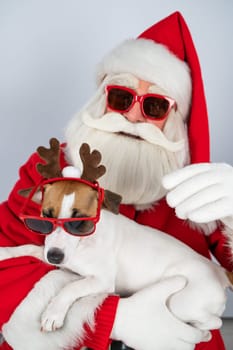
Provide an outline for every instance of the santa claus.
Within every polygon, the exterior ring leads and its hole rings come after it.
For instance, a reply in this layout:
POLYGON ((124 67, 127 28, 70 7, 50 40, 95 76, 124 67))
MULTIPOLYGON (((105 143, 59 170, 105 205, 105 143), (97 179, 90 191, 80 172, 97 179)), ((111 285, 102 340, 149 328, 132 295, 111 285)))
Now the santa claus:
MULTIPOLYGON (((120 211, 136 222, 156 228, 179 239, 209 259, 211 252, 225 268, 232 271, 233 267, 226 231, 231 237, 233 230, 233 170, 230 165, 209 163, 209 138, 207 113, 199 61, 187 26, 180 13, 176 12, 148 29, 137 38, 125 41, 106 56, 98 67, 98 89, 91 101, 72 119, 67 128, 66 141, 61 153, 61 167, 69 164, 81 166, 78 151, 82 142, 87 142, 102 153, 102 161, 108 172, 99 180, 102 186, 122 195, 124 201, 120 211)), ((40 315, 52 296, 75 276, 71 273, 57 270, 32 257, 21 257, 0 262, 1 270, 1 307, 0 320, 4 340, 0 349, 35 350, 79 349, 83 346, 96 350, 106 350, 113 339, 123 341, 129 346, 137 350, 167 349, 182 350, 201 349, 220 350, 225 348, 218 330, 213 330, 211 339, 206 337, 206 332, 180 321, 165 304, 170 295, 184 288, 185 280, 178 276, 157 283, 125 299, 114 296, 99 295, 84 298, 76 302, 69 311, 66 324, 61 330, 50 333, 40 332, 40 315)), ((18 218, 23 199, 18 194, 19 189, 30 187, 42 180, 36 169, 36 165, 41 159, 34 153, 20 170, 20 177, 9 197, 0 207, 0 222, 1 228, 0 245, 5 246, 31 243, 43 244, 43 238, 27 231, 18 218)), ((219 328, 221 323, 217 315, 210 315, 214 319, 213 328, 219 328)), ((38 206, 32 203, 30 212, 39 215, 38 206)), ((115 349, 122 345, 111 345, 115 349)))

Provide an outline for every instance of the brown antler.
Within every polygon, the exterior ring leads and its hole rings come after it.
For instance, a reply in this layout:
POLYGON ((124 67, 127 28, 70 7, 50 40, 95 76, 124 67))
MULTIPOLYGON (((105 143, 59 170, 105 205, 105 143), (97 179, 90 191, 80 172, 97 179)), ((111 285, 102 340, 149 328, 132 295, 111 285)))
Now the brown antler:
POLYGON ((83 167, 83 171, 81 177, 83 179, 93 182, 103 175, 106 171, 106 170, 105 166, 99 164, 101 160, 101 154, 98 150, 94 150, 90 153, 90 148, 88 144, 87 143, 83 143, 80 148, 80 152, 79 150, 81 161, 82 159, 83 167))
POLYGON ((50 144, 50 148, 46 148, 42 146, 41 146, 37 148, 37 152, 40 156, 42 159, 46 161, 46 165, 41 163, 37 164, 37 169, 40 174, 44 177, 46 178, 61 177, 62 175, 61 169, 60 166, 60 146, 59 141, 55 138, 51 138, 49 142, 50 144))

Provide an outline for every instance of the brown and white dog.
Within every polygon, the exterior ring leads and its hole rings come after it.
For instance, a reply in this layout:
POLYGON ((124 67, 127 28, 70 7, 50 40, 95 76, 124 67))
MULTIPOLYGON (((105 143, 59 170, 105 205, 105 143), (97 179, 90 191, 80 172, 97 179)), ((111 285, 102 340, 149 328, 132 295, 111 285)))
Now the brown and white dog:
MULTIPOLYGON (((59 267, 71 270, 77 274, 77 279, 63 287, 60 291, 51 301, 41 317, 41 328, 45 331, 54 331, 63 325, 68 310, 75 301, 84 296, 101 293, 117 293, 123 296, 129 295, 157 281, 169 276, 182 275, 186 277, 187 281, 185 288, 171 297, 169 301, 169 308, 178 318, 193 325, 198 328, 208 330, 221 327, 220 317, 224 310, 226 298, 225 289, 232 286, 228 274, 223 268, 203 257, 181 242, 170 236, 152 228, 140 225, 121 215, 117 215, 121 197, 109 191, 98 190, 95 186, 97 178, 103 175, 105 168, 100 164, 101 154, 97 151, 90 152, 88 145, 84 145, 80 150, 80 154, 84 167, 80 182, 69 178, 47 183, 42 198, 40 190, 34 193, 31 199, 41 203, 41 215, 49 219, 56 220, 57 225, 54 231, 46 236, 44 247, 32 245, 26 245, 18 247, 0 248, 0 259, 28 255, 35 256, 59 267), (69 218, 89 218, 96 217, 101 205, 100 219, 93 233, 85 236, 68 234, 62 225, 69 218)), ((39 165, 38 170, 47 177, 52 168, 56 178, 60 173, 54 165, 59 157, 55 154, 59 147, 58 142, 54 139, 50 141, 51 149, 47 153, 55 155, 48 165, 39 165)), ((29 196, 33 192, 29 189, 20 192, 25 196, 29 196)), ((77 225, 88 224, 88 220, 81 220, 77 225)), ((44 156, 45 148, 40 148, 40 155, 44 156)), ((92 232, 85 227, 85 232, 92 232)), ((75 230, 79 231, 78 225, 75 230)))

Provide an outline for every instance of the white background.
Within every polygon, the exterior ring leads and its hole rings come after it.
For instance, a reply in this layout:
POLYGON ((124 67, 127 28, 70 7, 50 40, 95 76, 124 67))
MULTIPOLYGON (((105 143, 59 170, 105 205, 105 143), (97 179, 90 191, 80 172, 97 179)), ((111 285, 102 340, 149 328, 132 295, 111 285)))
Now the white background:
MULTIPOLYGON (((63 141, 63 132, 70 117, 88 100, 95 88, 94 74, 96 65, 104 54, 124 39, 134 37, 159 20, 177 10, 183 14, 190 29, 201 61, 209 113, 211 137, 212 161, 228 162, 233 165, 233 149, 232 145, 233 115, 232 109, 233 97, 233 0, 197 0, 193 1, 183 0, 145 0, 141 1, 125 0, 112 1, 108 0, 0 0, 0 162, 1 166, 0 189, 0 200, 5 200, 18 175, 18 168, 39 145, 47 145, 49 138, 54 136, 63 141)), ((225 315, 233 315, 233 301, 231 297, 225 315)))

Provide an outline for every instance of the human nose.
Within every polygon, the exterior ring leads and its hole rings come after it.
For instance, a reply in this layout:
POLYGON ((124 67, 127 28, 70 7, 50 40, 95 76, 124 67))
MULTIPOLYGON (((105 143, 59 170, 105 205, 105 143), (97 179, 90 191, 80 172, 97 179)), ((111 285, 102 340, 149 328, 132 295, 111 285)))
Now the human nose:
POLYGON ((133 122, 131 123, 144 122, 145 120, 145 119, 143 115, 141 110, 140 103, 138 100, 137 102, 135 102, 131 109, 127 112, 125 112, 123 113, 124 117, 128 119, 128 121, 133 122))

